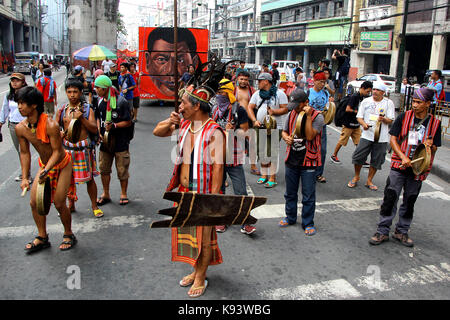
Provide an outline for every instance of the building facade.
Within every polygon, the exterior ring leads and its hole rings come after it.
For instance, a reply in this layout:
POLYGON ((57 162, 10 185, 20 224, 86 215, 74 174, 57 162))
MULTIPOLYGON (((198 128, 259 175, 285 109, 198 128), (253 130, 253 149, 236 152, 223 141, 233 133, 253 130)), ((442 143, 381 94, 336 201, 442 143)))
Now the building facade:
POLYGON ((55 54, 68 54, 68 35, 66 7, 66 2, 59 0, 42 0, 43 9, 42 20, 42 52, 48 54, 54 55, 55 54))
POLYGON ((38 0, 0 0, 0 65, 3 72, 11 68, 14 60, 14 53, 26 51, 40 51, 41 47, 41 34, 39 8, 38 0))

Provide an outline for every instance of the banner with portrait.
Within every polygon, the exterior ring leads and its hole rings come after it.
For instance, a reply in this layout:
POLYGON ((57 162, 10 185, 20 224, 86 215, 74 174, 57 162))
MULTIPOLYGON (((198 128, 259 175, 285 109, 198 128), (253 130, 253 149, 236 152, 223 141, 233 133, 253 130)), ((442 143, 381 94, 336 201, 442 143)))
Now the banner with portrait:
POLYGON ((207 61, 209 44, 208 41, 208 29, 182 28, 178 28, 178 43, 177 47, 178 55, 175 62, 174 47, 174 29, 172 28, 139 27, 139 69, 142 74, 139 90, 141 99, 173 101, 175 94, 175 65, 178 70, 178 80, 182 77, 184 73, 188 72, 189 65, 194 64, 198 61, 203 64, 207 61))

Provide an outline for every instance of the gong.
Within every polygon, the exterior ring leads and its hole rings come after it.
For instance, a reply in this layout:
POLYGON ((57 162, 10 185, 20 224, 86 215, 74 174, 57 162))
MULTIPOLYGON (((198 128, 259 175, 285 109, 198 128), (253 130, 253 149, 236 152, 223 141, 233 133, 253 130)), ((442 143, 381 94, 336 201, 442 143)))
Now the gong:
POLYGON ((306 131, 305 133, 306 127, 307 116, 306 113, 303 111, 302 111, 298 114, 297 118, 294 132, 293 132, 297 138, 304 139, 306 138, 306 131))
POLYGON ((81 127, 82 125, 80 120, 76 119, 72 119, 69 124, 69 126, 67 130, 67 134, 66 136, 68 141, 72 143, 76 143, 79 141, 81 133, 81 127))
POLYGON ((411 162, 411 166, 413 171, 415 175, 420 175, 425 173, 429 168, 431 160, 431 153, 427 152, 427 149, 424 144, 420 144, 416 149, 415 151, 411 162))
POLYGON ((322 114, 324 118, 324 122, 326 125, 330 124, 333 120, 335 115, 336 109, 335 103, 334 102, 330 102, 328 108, 325 109, 322 113, 322 114))
POLYGON ((51 203, 51 188, 50 179, 47 177, 44 183, 38 183, 37 187, 36 196, 36 200, 37 210, 38 214, 44 216, 48 215, 50 209, 51 203))
POLYGON ((114 149, 115 144, 115 140, 114 133, 113 133, 110 131, 105 131, 104 135, 103 136, 103 143, 106 148, 110 151, 112 152, 114 149))
POLYGON ((270 115, 266 115, 263 122, 266 129, 276 129, 277 125, 276 118, 270 115))
POLYGON ((375 125, 374 134, 374 142, 378 142, 380 135, 382 122, 381 121, 377 121, 375 125))

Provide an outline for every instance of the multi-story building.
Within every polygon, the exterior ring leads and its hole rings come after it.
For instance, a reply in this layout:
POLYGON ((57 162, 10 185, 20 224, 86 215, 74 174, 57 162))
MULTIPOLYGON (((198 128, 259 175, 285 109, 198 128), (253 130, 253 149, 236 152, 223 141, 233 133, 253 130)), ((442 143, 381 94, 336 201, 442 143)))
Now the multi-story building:
POLYGON ((40 41, 41 37, 39 8, 37 0, 0 0, 0 61, 1 71, 5 71, 8 65, 12 69, 13 57, 13 53, 25 51, 40 51, 41 46, 40 41))
POLYGON ((43 9, 42 20, 42 52, 49 54, 67 54, 68 52, 67 22, 66 7, 65 1, 57 0, 42 0, 43 9))
POLYGON ((330 60, 334 49, 341 49, 345 46, 350 46, 352 6, 353 2, 348 0, 267 0, 262 3, 261 12, 261 40, 257 47, 260 52, 259 56, 261 57, 257 63, 269 63, 275 60, 290 60, 299 61, 305 71, 313 69, 321 58, 328 57, 330 60))
MULTIPOLYGON (((356 46, 352 53, 352 66, 358 68, 358 76, 367 73, 383 73, 396 76, 398 64, 402 30, 404 18, 405 0, 355 0, 355 21, 363 21, 355 25, 353 39, 356 46)), ((447 39, 450 29, 450 8, 445 7, 449 4, 449 0, 417 0, 409 1, 406 28, 406 48, 402 76, 417 77, 418 82, 422 82, 427 69, 450 69, 450 58, 446 56, 449 46, 447 39)))

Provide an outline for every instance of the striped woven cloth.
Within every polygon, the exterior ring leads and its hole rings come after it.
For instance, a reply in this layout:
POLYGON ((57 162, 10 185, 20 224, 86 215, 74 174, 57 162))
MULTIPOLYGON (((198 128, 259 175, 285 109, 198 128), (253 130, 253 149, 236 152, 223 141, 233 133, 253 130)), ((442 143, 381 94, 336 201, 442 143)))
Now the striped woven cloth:
POLYGON ((79 184, 87 182, 91 180, 95 177, 99 175, 97 168, 95 152, 95 148, 90 148, 91 142, 89 138, 75 143, 70 142, 63 138, 63 144, 66 150, 71 153, 72 157, 73 175, 75 183, 79 184))

